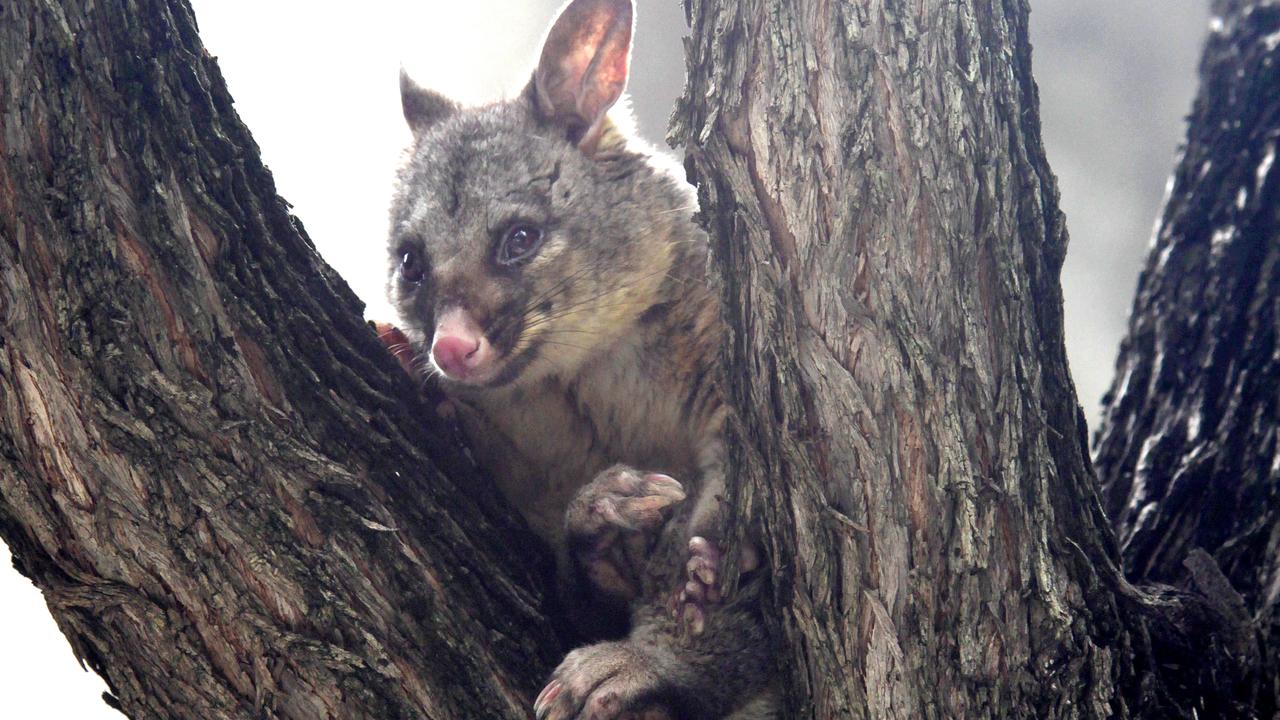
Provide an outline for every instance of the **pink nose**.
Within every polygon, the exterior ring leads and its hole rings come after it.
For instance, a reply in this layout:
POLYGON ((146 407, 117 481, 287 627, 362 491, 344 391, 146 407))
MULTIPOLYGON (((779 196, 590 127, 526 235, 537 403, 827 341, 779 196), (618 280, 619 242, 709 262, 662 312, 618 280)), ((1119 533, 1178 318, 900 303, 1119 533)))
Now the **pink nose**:
POLYGON ((441 313, 438 319, 431 354, 434 363, 448 378, 460 381, 476 380, 481 378, 492 365, 492 349, 482 330, 465 310, 451 309, 441 313))
POLYGON ((453 336, 437 337, 434 343, 432 353, 434 360, 447 375, 460 378, 466 375, 478 365, 480 344, 478 340, 453 336))

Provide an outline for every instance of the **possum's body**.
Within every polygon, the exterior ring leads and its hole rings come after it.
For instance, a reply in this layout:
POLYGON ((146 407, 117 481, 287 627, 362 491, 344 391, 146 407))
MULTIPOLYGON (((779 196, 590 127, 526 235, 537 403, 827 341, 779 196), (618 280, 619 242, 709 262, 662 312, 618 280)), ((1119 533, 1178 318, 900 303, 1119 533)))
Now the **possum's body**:
POLYGON ((717 360, 723 338, 717 306, 705 282, 706 238, 692 220, 693 198, 687 185, 651 164, 604 115, 623 90, 630 48, 631 0, 572 0, 553 24, 532 82, 517 99, 469 110, 403 79, 402 96, 415 141, 393 202, 389 293, 422 369, 436 372, 446 393, 455 399, 479 460, 490 470, 507 497, 578 572, 579 594, 630 605, 633 627, 627 639, 584 647, 571 653, 535 705, 539 718, 720 718, 747 707, 766 708, 770 656, 750 586, 742 596, 720 605, 718 547, 726 412, 719 391, 717 360))
MULTIPOLYGON (((672 267, 645 296, 629 298, 625 310, 609 323, 626 331, 601 343, 590 358, 568 373, 553 372, 535 383, 470 392, 460 389, 455 393, 474 410, 466 416, 503 492, 521 509, 535 531, 554 545, 562 543, 566 506, 579 489, 607 467, 619 463, 674 476, 695 493, 704 465, 717 459, 706 457, 722 436, 724 411, 715 382, 714 364, 721 337, 718 310, 702 279, 705 265, 704 237, 694 236, 672 241, 672 267)), ((599 340, 590 330, 575 330, 562 336, 576 345, 599 340)), ((553 344, 542 352, 556 354, 553 344)))

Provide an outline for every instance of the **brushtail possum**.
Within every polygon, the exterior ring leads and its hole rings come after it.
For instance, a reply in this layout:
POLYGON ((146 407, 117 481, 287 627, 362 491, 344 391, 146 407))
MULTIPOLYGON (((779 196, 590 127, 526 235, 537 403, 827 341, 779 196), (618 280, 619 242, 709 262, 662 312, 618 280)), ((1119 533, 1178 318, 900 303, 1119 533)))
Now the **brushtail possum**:
POLYGON ((534 704, 537 718, 773 718, 772 659, 758 614, 754 552, 743 552, 747 579, 730 598, 722 597, 720 539, 726 409, 720 394, 717 358, 723 336, 718 305, 705 281, 706 237, 693 220, 694 193, 608 118, 627 81, 633 21, 632 0, 571 0, 551 25, 531 81, 516 98, 468 109, 401 76, 402 105, 415 140, 400 174, 391 212, 389 293, 406 343, 401 353, 415 373, 436 379, 456 407, 478 458, 534 529, 560 553, 578 614, 588 618, 625 607, 631 624, 626 637, 578 648, 565 659, 534 704))

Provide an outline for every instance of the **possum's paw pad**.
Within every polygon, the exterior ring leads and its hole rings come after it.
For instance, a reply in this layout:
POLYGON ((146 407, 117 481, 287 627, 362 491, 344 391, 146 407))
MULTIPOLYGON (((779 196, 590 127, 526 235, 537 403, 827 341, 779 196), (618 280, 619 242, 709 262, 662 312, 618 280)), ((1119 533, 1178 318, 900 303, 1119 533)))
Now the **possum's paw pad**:
POLYGON ((566 525, 571 536, 607 541, 614 530, 642 531, 652 529, 662 523, 665 509, 685 499, 686 495, 681 484, 669 476, 658 473, 645 473, 623 466, 616 466, 601 473, 581 490, 566 510, 566 525))
POLYGON ((672 720, 673 716, 669 709, 655 699, 663 688, 656 670, 648 660, 625 642, 610 642, 584 647, 570 653, 556 670, 552 678, 535 701, 534 710, 537 720, 672 720))
MULTIPOLYGON (((686 581, 683 587, 677 589, 671 598, 669 609, 673 617, 678 620, 682 628, 695 636, 701 634, 705 628, 706 613, 709 607, 721 603, 724 599, 725 592, 721 584, 721 573, 724 554, 716 543, 702 537, 696 536, 690 539, 688 547, 689 558, 686 564, 686 581)), ((755 547, 749 544, 742 547, 738 563, 739 573, 748 573, 758 569, 761 559, 755 547)))
POLYGON ((704 631, 706 613, 709 606, 717 604, 723 599, 720 583, 720 571, 723 554, 716 544, 702 537, 693 537, 689 543, 689 558, 686 564, 686 581, 683 587, 677 589, 672 597, 669 608, 673 616, 685 630, 696 636, 704 631))

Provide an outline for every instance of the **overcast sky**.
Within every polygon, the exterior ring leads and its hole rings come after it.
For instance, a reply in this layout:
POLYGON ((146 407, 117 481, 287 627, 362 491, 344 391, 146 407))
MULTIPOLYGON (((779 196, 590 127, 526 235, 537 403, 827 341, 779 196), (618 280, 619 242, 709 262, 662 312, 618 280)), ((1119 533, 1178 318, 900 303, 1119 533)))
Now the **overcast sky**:
MULTIPOLYGON (((418 81, 463 101, 481 102, 517 88, 528 78, 541 34, 559 1, 547 0, 368 0, 360 5, 279 0, 193 0, 204 43, 218 59, 241 116, 252 131, 284 197, 290 201, 323 255, 367 303, 369 317, 393 317, 382 296, 387 205, 399 152, 409 140, 398 109, 397 72, 402 63, 418 81)), ((1050 163, 1060 182, 1071 242, 1064 271, 1068 352, 1080 397, 1091 423, 1097 418, 1097 401, 1108 386, 1135 285, 1194 91, 1194 67, 1208 18, 1203 0, 1031 0, 1035 74, 1040 88, 1044 131, 1050 163)), ((105 686, 95 675, 81 671, 34 587, 10 568, 7 551, 0 545, 0 635, 11 652, 0 653, 0 709, 4 718, 121 718, 98 699, 105 686)), ((661 147, 670 107, 683 82, 683 15, 676 0, 638 0, 638 23, 631 89, 640 132, 661 147)))

